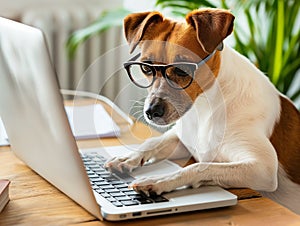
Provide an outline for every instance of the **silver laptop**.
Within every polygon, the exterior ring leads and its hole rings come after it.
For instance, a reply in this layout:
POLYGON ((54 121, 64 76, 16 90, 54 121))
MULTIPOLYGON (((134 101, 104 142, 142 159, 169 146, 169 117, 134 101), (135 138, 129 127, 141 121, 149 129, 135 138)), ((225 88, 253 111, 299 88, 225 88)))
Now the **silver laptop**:
POLYGON ((139 176, 171 172, 178 169, 178 166, 168 161, 159 162, 154 167, 150 165, 136 170, 130 175, 107 172, 101 167, 106 158, 122 154, 133 147, 113 147, 104 149, 78 150, 75 140, 72 134, 64 108, 63 101, 58 85, 57 78, 50 60, 43 33, 38 29, 5 19, 0 17, 0 114, 2 118, 14 153, 31 168, 99 219, 103 219, 115 221, 198 210, 235 205, 237 201, 237 197, 221 188, 213 186, 202 187, 198 189, 181 189, 158 196, 147 197, 132 190, 128 189, 128 184, 135 178, 139 176))

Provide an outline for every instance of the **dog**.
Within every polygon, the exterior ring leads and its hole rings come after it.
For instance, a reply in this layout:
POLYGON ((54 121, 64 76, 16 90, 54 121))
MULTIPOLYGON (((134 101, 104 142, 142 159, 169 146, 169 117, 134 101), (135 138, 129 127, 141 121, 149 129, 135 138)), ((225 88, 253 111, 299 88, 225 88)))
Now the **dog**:
MULTIPOLYGON (((193 11, 186 15, 186 21, 178 21, 166 18, 159 12, 146 12, 129 14, 124 20, 125 35, 129 45, 131 54, 139 45, 141 52, 140 61, 144 64, 137 64, 146 76, 144 88, 148 88, 148 95, 144 104, 144 113, 146 120, 150 123, 162 126, 174 124, 169 130, 160 136, 148 139, 140 146, 139 151, 130 153, 126 156, 112 159, 106 163, 106 168, 126 169, 131 171, 147 162, 155 162, 180 153, 190 153, 197 162, 183 168, 179 171, 166 175, 160 175, 138 179, 132 183, 131 187, 138 191, 148 194, 154 192, 158 194, 171 191, 182 186, 198 187, 202 185, 216 185, 226 188, 248 188, 259 191, 262 195, 268 197, 285 206, 300 215, 300 113, 288 98, 280 93, 260 70, 255 67, 249 60, 228 46, 222 44, 224 39, 232 33, 235 17, 227 10, 206 8, 193 11), (185 62, 198 63, 199 59, 202 64, 194 70, 194 76, 191 82, 183 66, 179 66, 179 74, 174 75, 168 71, 170 67, 174 69, 177 62, 185 62), (183 53, 181 47, 192 54, 183 53)), ((130 60, 127 68, 131 66, 130 60)))

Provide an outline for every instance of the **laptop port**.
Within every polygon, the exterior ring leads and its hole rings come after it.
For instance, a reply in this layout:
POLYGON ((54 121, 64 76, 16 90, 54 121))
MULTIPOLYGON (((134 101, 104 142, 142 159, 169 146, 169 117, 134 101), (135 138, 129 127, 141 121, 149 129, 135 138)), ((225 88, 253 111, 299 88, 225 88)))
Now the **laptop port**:
POLYGON ((135 212, 133 213, 132 214, 133 217, 141 216, 143 214, 140 212, 135 212))
POLYGON ((127 215, 125 214, 120 214, 119 217, 121 219, 123 219, 127 217, 127 215))

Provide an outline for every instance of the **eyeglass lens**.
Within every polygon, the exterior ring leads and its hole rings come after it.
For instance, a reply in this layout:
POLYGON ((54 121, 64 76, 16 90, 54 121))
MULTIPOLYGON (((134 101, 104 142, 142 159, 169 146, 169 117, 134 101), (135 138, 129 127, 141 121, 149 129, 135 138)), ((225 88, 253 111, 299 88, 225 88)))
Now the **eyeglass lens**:
POLYGON ((138 85, 146 88, 152 85, 153 80, 155 71, 150 67, 146 65, 140 64, 131 64, 129 67, 130 75, 132 80, 138 85))
MULTIPOLYGON (((165 71, 161 72, 165 74, 165 78, 171 87, 178 89, 183 89, 187 87, 191 82, 193 78, 194 70, 195 72, 196 67, 194 64, 190 64, 186 63, 188 64, 176 64, 165 67, 165 71)), ((138 86, 146 88, 152 85, 154 79, 154 75, 157 73, 154 66, 146 65, 148 64, 138 63, 132 63, 128 68, 131 78, 138 86)))

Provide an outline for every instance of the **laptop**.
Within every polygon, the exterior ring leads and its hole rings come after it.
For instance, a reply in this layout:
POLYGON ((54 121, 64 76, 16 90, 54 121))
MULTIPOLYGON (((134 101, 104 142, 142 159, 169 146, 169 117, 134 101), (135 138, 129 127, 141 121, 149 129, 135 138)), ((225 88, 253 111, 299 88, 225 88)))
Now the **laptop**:
POLYGON ((129 189, 128 184, 137 177, 172 172, 179 169, 179 166, 167 160, 135 170, 130 174, 110 173, 103 168, 103 161, 112 156, 118 156, 135 148, 135 146, 125 146, 79 150, 77 146, 68 121, 54 68, 51 62, 43 33, 38 29, 0 17, 0 114, 5 126, 10 141, 12 152, 32 169, 100 220, 104 219, 114 221, 162 215, 236 205, 237 197, 229 192, 217 186, 211 186, 201 187, 197 189, 183 188, 158 196, 153 195, 149 197, 129 189))

